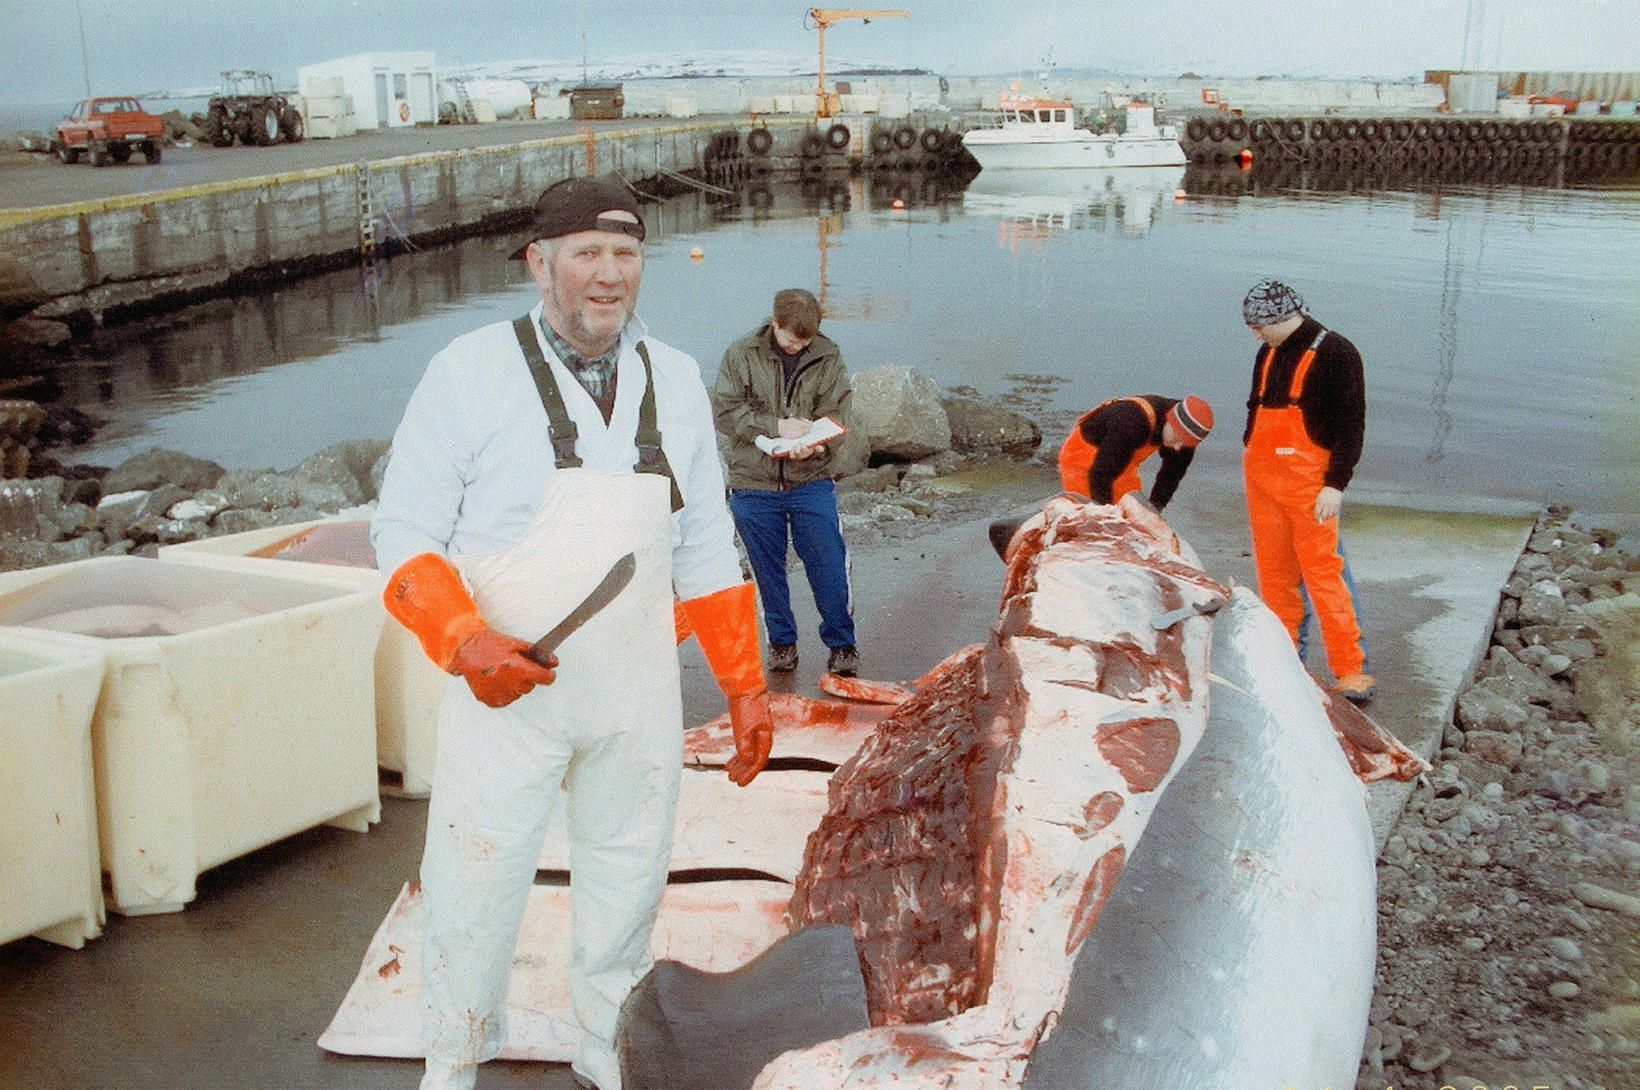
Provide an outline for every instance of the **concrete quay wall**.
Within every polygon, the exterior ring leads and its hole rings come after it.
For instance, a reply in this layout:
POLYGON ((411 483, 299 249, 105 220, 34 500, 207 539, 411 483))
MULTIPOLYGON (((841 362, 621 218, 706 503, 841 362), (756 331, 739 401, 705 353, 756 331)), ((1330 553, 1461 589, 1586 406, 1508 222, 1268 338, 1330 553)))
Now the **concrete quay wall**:
MULTIPOLYGON (((542 189, 563 177, 614 171, 634 182, 666 173, 697 171, 714 132, 725 127, 720 119, 560 136, 507 145, 434 152, 38 208, 0 210, 0 251, 52 301, 34 312, 38 317, 100 319, 110 312, 209 294, 239 282, 277 277, 295 269, 343 264, 361 253, 362 180, 368 187, 376 245, 470 233, 521 219, 542 189)), ((771 125, 796 127, 797 121, 771 121, 771 125)))

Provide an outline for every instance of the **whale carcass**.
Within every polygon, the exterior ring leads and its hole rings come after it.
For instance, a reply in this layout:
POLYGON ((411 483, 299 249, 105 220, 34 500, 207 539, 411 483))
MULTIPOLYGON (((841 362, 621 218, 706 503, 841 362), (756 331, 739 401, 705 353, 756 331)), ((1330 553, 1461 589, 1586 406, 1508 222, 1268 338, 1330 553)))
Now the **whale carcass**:
MULTIPOLYGON (((1360 1040, 1371 973, 1371 847, 1356 835, 1365 818, 1351 764, 1362 778, 1414 770, 1393 738, 1359 722, 1336 736, 1367 755, 1345 763, 1318 688, 1303 671, 1277 622, 1251 597, 1212 580, 1156 514, 1135 501, 1108 507, 1053 500, 1013 538, 998 617, 987 644, 960 650, 905 690, 885 685, 870 694, 902 703, 872 708, 786 696, 776 703, 776 757, 799 760, 789 773, 772 766, 749 791, 825 761, 843 760, 820 805, 781 809, 778 822, 806 821, 813 830, 801 854, 753 860, 727 836, 713 849, 706 792, 700 822, 682 827, 678 862, 699 877, 721 867, 728 881, 669 887, 653 952, 711 974, 738 971, 790 932, 839 923, 854 936, 870 1026, 768 1059, 757 1087, 1080 1087, 1094 1085, 1236 1086, 1232 1072, 1279 1069, 1226 1060, 1259 1034, 1261 1010, 1291 1014, 1288 1038, 1319 1041, 1315 1063, 1282 1071, 1334 1071, 1360 1040), (1137 942, 1104 940, 1124 918, 1140 931, 1163 912, 1178 920, 1170 934, 1264 951, 1275 929, 1308 920, 1303 943, 1262 962, 1303 957, 1350 1001, 1294 1014, 1265 994, 1282 983, 1271 973, 1242 973, 1171 936, 1172 961, 1137 942), (1244 613, 1268 622, 1244 648, 1241 675, 1217 659, 1244 613), (1319 847, 1335 869, 1330 882, 1286 880, 1319 847), (1200 780, 1204 735, 1218 769, 1242 770, 1257 782, 1200 780), (1339 811, 1322 836, 1291 818, 1318 813, 1317 799, 1339 811), (1245 732, 1234 717, 1252 708, 1277 726, 1245 732), (1154 868, 1177 865, 1181 839, 1199 852, 1182 874, 1154 868), (1163 1054, 1182 1064, 1153 1079, 1144 1065, 1163 1054), (745 928, 733 926, 735 898, 741 898, 745 928), (1109 1016, 1114 995, 1133 1018, 1109 1016), (1219 834, 1193 844, 1201 827, 1219 834)), ((323 1045, 343 1052, 416 1055, 414 912, 390 913, 323 1045)), ((511 1056, 563 1060, 570 1013, 557 1002, 564 968, 558 937, 568 920, 561 888, 537 887, 514 963, 511 1056)), ((712 776, 731 750, 723 721, 689 731, 684 761, 694 775, 712 776)), ((635 1053, 645 1047, 641 1031, 624 1037, 635 1053)), ((686 1016, 711 1019, 697 1004, 686 1016)))
POLYGON ((1061 497, 1014 537, 997 625, 988 643, 947 660, 832 778, 828 811, 809 841, 789 913, 792 928, 840 922, 855 932, 872 1028, 781 1056, 763 1070, 755 1085, 763 1089, 873 1086, 994 1089, 1022 1084, 1033 1050, 1057 1020, 1074 963, 1169 780, 1188 758, 1207 726, 1210 613, 1229 591, 1203 573, 1165 524, 1140 506, 1092 506, 1061 497))

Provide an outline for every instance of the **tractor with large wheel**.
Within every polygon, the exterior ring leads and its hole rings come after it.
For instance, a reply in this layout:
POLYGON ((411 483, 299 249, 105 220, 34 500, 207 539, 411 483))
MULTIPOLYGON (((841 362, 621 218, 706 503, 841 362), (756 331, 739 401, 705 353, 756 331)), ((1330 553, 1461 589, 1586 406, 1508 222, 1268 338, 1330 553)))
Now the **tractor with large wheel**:
POLYGON ((268 146, 283 141, 295 143, 305 136, 305 125, 299 110, 282 94, 274 92, 271 74, 253 70, 232 70, 221 73, 222 82, 219 93, 210 99, 204 126, 205 138, 216 147, 228 147, 237 139, 244 145, 268 146))

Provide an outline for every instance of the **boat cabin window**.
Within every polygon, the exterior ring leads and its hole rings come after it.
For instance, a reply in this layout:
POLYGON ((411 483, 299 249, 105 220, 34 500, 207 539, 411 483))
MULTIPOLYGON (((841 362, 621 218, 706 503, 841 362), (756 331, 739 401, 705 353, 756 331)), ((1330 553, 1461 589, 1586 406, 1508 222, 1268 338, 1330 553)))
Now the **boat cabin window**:
POLYGON ((1062 109, 1057 109, 1053 111, 1052 121, 1057 122, 1064 122, 1066 119, 1066 111, 1062 109))
POLYGON ((1034 111, 1020 111, 1017 116, 1019 121, 1027 123, 1034 123, 1036 119, 1034 111))

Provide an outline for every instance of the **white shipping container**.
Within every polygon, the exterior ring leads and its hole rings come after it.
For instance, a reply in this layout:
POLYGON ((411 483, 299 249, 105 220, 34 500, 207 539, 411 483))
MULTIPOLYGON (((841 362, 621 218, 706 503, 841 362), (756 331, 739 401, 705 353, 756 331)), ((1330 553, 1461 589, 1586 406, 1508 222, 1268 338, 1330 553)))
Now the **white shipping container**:
POLYGON ((878 112, 880 116, 894 118, 903 118, 909 116, 910 112, 909 95, 905 93, 879 95, 878 112))
POLYGON ((1449 78, 1448 93, 1448 104, 1455 113, 1494 113, 1497 109, 1498 80, 1495 73, 1455 73, 1449 78))
POLYGON ((104 912, 99 856, 91 736, 92 719, 101 689, 104 665, 100 654, 88 649, 45 646, 28 636, 15 633, 0 636, 0 830, 0 944, 31 934, 76 950, 101 934, 104 912))
POLYGON ((778 94, 773 97, 772 113, 790 113, 797 112, 795 105, 795 96, 787 94, 778 94))
POLYGON ((353 113, 352 99, 348 96, 307 97, 304 118, 308 120, 327 118, 352 117, 353 113))
POLYGON ((571 103, 568 96, 554 94, 538 96, 533 100, 533 117, 538 120, 557 120, 570 118, 571 112, 571 103))
POLYGON ((775 96, 750 96, 747 101, 747 108, 749 113, 764 114, 777 112, 775 96))
POLYGON ((353 115, 348 114, 343 116, 314 118, 306 120, 306 137, 316 139, 326 139, 352 136, 358 131, 353 115))
POLYGON ((197 876, 206 869, 322 823, 363 832, 380 817, 375 750, 374 660, 382 613, 371 592, 135 557, 112 557, 0 574, 0 624, 46 645, 100 652, 106 665, 92 731, 101 863, 107 878, 109 907, 126 915, 178 911, 195 897, 197 876))
POLYGON ((340 76, 309 76, 301 85, 303 94, 308 96, 323 97, 338 97, 345 94, 344 81, 340 76))
POLYGON ((684 97, 667 97, 664 101, 664 116, 684 118, 697 116, 699 111, 695 99, 684 97))

